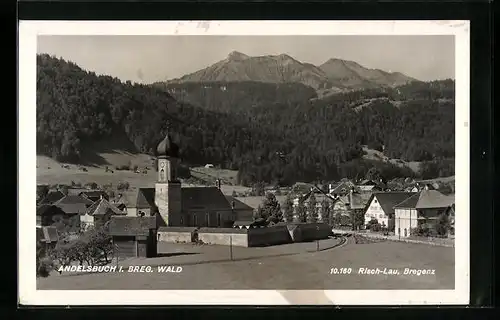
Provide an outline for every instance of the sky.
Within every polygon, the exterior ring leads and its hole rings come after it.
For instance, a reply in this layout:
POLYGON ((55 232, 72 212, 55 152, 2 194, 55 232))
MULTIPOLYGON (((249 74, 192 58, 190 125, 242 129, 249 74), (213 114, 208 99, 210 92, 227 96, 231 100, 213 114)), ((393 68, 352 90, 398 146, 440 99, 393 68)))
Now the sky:
POLYGON ((227 57, 230 52, 238 51, 250 56, 287 54, 302 62, 319 65, 331 58, 336 58, 354 61, 368 68, 376 68, 391 72, 400 72, 423 81, 440 80, 455 77, 455 51, 454 36, 447 35, 369 36, 174 36, 76 36, 38 36, 37 53, 45 53, 74 62, 84 69, 99 74, 108 75, 127 81, 142 83, 149 83, 177 78, 204 68, 227 57))

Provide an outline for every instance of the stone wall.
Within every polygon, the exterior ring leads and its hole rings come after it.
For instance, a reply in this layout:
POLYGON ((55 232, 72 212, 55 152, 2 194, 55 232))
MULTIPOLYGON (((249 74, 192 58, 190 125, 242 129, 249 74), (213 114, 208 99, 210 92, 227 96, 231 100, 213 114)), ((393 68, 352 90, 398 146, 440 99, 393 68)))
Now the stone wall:
POLYGON ((202 242, 207 244, 224 245, 228 245, 232 244, 234 246, 248 247, 248 233, 246 229, 226 228, 200 228, 197 233, 198 235, 198 240, 202 242))
POLYGON ((195 236, 196 228, 192 227, 160 227, 157 232, 158 242, 180 243, 190 243, 195 241, 195 236))

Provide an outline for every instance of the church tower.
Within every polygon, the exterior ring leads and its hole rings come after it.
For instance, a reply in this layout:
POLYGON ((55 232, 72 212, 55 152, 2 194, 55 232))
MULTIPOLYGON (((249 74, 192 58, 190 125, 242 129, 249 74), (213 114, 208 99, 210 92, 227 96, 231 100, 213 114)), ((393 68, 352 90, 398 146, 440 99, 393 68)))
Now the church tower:
POLYGON ((182 203, 181 194, 181 184, 177 176, 177 169, 180 162, 179 155, 179 148, 172 140, 168 132, 165 139, 161 141, 157 147, 157 153, 158 177, 157 182, 155 185, 155 203, 159 211, 158 226, 180 226, 182 221, 181 214, 182 203))

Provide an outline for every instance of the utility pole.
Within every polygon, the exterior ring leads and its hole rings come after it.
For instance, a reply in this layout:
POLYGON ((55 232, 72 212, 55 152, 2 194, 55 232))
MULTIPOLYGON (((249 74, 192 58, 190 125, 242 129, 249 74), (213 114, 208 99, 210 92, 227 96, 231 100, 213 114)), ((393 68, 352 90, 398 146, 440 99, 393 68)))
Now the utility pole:
POLYGON ((231 261, 233 260, 233 256, 232 243, 232 235, 230 235, 230 257, 231 261))

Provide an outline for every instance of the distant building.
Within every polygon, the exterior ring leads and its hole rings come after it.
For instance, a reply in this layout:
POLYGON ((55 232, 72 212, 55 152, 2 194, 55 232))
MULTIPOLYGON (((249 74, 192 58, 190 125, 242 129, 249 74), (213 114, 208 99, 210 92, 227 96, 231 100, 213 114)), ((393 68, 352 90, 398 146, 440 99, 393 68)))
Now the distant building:
POLYGON ((432 225, 436 223, 438 218, 442 213, 449 212, 454 203, 454 196, 446 196, 435 190, 427 190, 425 189, 409 197, 400 203, 394 206, 395 212, 395 229, 396 235, 403 237, 407 237, 411 236, 411 230, 422 224, 432 225))
POLYGON ((112 237, 113 247, 115 257, 127 258, 130 257, 152 257, 156 256, 157 252, 156 221, 156 217, 138 217, 114 216, 110 219, 109 226, 109 233, 112 237))
POLYGON ((64 218, 65 212, 60 208, 54 205, 47 204, 43 204, 38 206, 36 212, 36 223, 37 227, 41 227, 50 226, 57 220, 64 218))
POLYGON ((110 220, 112 215, 118 215, 123 216, 127 214, 117 208, 117 207, 110 203, 105 199, 101 198, 89 207, 85 214, 80 215, 80 225, 81 231, 85 231, 95 227, 103 226, 106 222, 110 220))
POLYGON ((369 223, 371 219, 376 219, 380 225, 384 225, 390 230, 394 229, 395 224, 394 220, 394 206, 400 203, 408 198, 413 195, 413 193, 403 192, 376 192, 371 195, 368 201, 364 214, 365 220, 365 225, 369 223))

